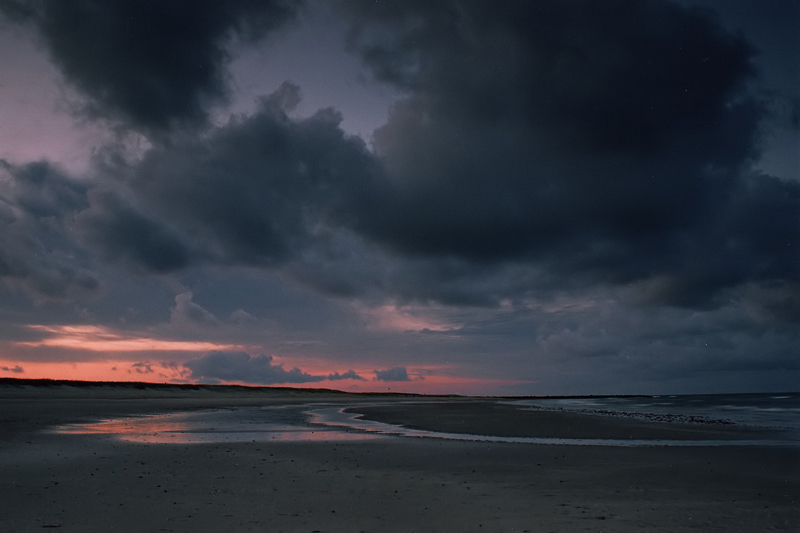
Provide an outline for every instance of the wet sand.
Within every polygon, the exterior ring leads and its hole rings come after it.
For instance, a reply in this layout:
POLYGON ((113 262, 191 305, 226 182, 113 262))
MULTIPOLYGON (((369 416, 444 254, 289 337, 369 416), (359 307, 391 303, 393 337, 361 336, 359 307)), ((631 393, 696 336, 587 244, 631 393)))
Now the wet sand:
MULTIPOLYGON (((55 530, 80 532, 121 531, 409 532, 714 531, 797 531, 800 526, 800 448, 787 446, 675 447, 618 447, 512 444, 391 437, 360 441, 256 442, 193 444, 147 444, 124 442, 107 435, 66 435, 45 431, 55 425, 127 415, 324 401, 366 412, 373 418, 442 431, 552 435, 634 435, 646 438, 730 438, 738 430, 726 427, 699 428, 652 424, 597 417, 576 418, 568 414, 542 413, 518 410, 483 400, 451 399, 436 405, 391 404, 383 407, 368 407, 379 398, 321 393, 233 393, 96 390, 0 390, 0 532, 55 530)), ((381 403, 403 400, 381 397, 381 403)))
POLYGON ((786 432, 742 427, 728 422, 710 420, 706 423, 666 423, 619 417, 591 415, 560 410, 535 410, 522 408, 509 402, 474 399, 458 401, 399 403, 392 405, 350 407, 347 412, 360 413, 365 420, 373 420, 428 431, 455 433, 468 433, 491 436, 564 439, 590 439, 692 441, 727 441, 781 439, 786 432))

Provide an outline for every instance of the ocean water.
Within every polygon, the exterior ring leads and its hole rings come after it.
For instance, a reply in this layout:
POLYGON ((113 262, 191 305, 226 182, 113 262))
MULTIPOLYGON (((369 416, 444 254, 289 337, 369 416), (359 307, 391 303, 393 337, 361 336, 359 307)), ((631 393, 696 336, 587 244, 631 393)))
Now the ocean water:
POLYGON ((800 430, 800 393, 770 393, 764 394, 667 395, 661 396, 623 396, 556 398, 535 398, 513 401, 509 403, 537 408, 558 409, 596 414, 678 422, 707 422, 726 423, 765 428, 776 428, 800 430))

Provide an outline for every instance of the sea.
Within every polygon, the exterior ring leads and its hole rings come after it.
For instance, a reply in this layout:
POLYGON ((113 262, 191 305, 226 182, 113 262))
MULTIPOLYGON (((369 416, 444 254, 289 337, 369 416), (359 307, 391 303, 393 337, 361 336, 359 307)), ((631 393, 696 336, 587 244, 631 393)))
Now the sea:
POLYGON ((708 395, 611 396, 571 397, 552 397, 511 400, 515 404, 545 409, 564 410, 611 416, 615 416, 674 422, 688 422, 730 424, 766 428, 800 430, 800 392, 784 393, 716 394, 708 395))

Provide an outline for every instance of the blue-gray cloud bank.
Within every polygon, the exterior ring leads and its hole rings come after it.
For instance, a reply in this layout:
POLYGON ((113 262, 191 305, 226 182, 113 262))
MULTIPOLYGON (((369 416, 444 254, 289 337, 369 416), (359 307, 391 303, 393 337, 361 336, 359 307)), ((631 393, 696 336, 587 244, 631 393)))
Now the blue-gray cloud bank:
POLYGON ((262 354, 253 356, 244 352, 234 352, 212 351, 199 358, 187 361, 182 365, 190 371, 189 378, 206 382, 242 382, 261 385, 312 383, 329 380, 334 381, 348 379, 365 380, 352 370, 342 373, 333 373, 325 375, 312 375, 295 367, 288 370, 281 365, 273 363, 273 356, 262 354))
POLYGON ((375 370, 375 380, 379 381, 394 382, 399 382, 410 381, 410 376, 409 376, 406 368, 402 367, 394 367, 383 370, 375 370))

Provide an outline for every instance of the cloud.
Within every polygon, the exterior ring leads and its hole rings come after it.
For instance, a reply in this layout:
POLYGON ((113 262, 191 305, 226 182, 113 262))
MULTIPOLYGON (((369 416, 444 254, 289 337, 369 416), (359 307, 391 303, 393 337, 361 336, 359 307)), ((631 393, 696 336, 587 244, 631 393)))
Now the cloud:
POLYGON ((142 374, 150 374, 156 372, 152 368, 150 364, 142 362, 131 364, 131 368, 137 373, 142 374))
POLYGON ((341 116, 330 108, 301 119, 292 114, 300 98, 299 88, 288 83, 262 100, 258 110, 200 136, 180 137, 147 150, 139 162, 106 166, 107 177, 125 176, 125 192, 90 192, 91 206, 78 216, 87 247, 154 272, 178 271, 196 264, 248 265, 276 270, 327 294, 465 305, 496 305, 509 298, 605 286, 639 287, 638 303, 702 308, 720 305, 726 289, 753 282, 798 280, 793 251, 800 245, 800 184, 754 172, 767 107, 746 90, 754 78, 753 49, 743 37, 726 32, 708 13, 663 2, 621 2, 613 6, 570 1, 549 5, 510 2, 505 9, 489 9, 480 2, 439 1, 421 4, 346 3, 354 28, 349 42, 378 80, 402 89, 408 95, 393 107, 388 122, 374 133, 374 152, 341 130, 341 116))
POLYGON ((230 320, 235 323, 240 325, 251 324, 258 322, 258 319, 254 316, 248 313, 242 309, 238 309, 230 314, 230 320))
POLYGON ((357 307, 357 311, 366 318, 369 328, 385 331, 399 331, 408 332, 412 331, 425 332, 450 332, 458 329, 458 325, 444 322, 434 306, 399 306, 395 304, 389 303, 375 308, 357 307))
POLYGON ((762 285, 751 285, 744 288, 744 294, 742 298, 742 305, 753 318, 760 322, 768 322, 774 319, 800 325, 800 283, 773 283, 762 285))
POLYGON ((0 367, 0 371, 1 370, 5 372, 18 373, 24 373, 24 369, 20 366, 18 365, 13 366, 15 367, 8 367, 6 366, 0 367))
MULTIPOLYGON (((800 370, 795 353, 798 340, 797 325, 764 318, 753 320, 751 313, 762 312, 747 305, 729 304, 701 312, 673 307, 648 307, 632 312, 618 299, 596 301, 594 306, 543 317, 538 309, 531 310, 536 327, 527 341, 536 355, 537 368, 558 368, 558 374, 567 374, 584 388, 600 391, 613 386, 619 387, 626 379, 633 383, 647 383, 656 390, 668 391, 671 387, 697 390, 712 389, 722 392, 727 389, 747 390, 793 388, 792 381, 800 370)), ((747 291, 757 291, 753 286, 747 291)))
POLYGON ((365 381, 365 378, 359 375, 353 370, 349 370, 341 374, 337 372, 327 375, 325 379, 333 381, 340 380, 345 380, 349 379, 352 380, 365 381))
POLYGON ((0 158, 0 279, 12 287, 21 289, 38 301, 62 301, 95 295, 102 286, 94 270, 94 263, 90 255, 72 239, 69 226, 75 215, 87 206, 86 187, 72 180, 45 161, 13 166, 0 158))
POLYGON ((89 192, 91 208, 84 209, 77 217, 79 232, 83 242, 106 258, 112 260, 121 259, 136 267, 155 272, 169 272, 188 266, 191 261, 191 252, 188 245, 183 242, 175 230, 162 220, 149 216, 140 209, 131 206, 111 191, 97 188, 89 192))
POLYGON ((189 378, 194 380, 237 381, 253 384, 260 384, 264 385, 288 383, 312 383, 326 380, 363 379, 351 370, 342 374, 336 373, 328 375, 315 375, 309 374, 295 367, 289 370, 284 369, 283 364, 274 364, 272 356, 261 354, 253 356, 244 352, 234 352, 212 351, 199 358, 185 362, 183 366, 191 371, 189 378))
POLYGON ((87 207, 86 186, 71 179, 49 163, 42 161, 16 166, 0 159, 0 167, 8 174, 5 183, 8 188, 7 194, 13 198, 17 207, 28 215, 36 219, 61 219, 87 207))
POLYGON ((88 105, 90 112, 122 121, 126 125, 145 131, 158 132, 176 125, 197 125, 206 121, 209 105, 224 101, 228 93, 226 65, 231 57, 230 44, 235 39, 241 43, 256 40, 295 17, 302 2, 290 0, 216 0, 157 2, 87 0, 80 2, 10 0, 0 3, 0 10, 15 20, 32 24, 38 31, 53 60, 68 80, 90 99, 88 105))
POLYGON ((329 228, 341 225, 354 213, 353 205, 369 187, 377 165, 360 138, 347 136, 339 126, 341 118, 334 110, 324 109, 307 118, 295 120, 286 115, 299 96, 297 87, 285 83, 279 90, 262 100, 260 110, 250 117, 234 120, 204 137, 183 138, 167 146, 152 148, 135 166, 104 169, 112 175, 130 175, 130 191, 140 209, 136 211, 102 196, 91 212, 92 242, 118 256, 123 248, 131 249, 126 255, 150 270, 180 269, 190 260, 272 267, 298 256, 311 247, 324 248, 329 238, 329 228))
POLYGON ((83 351, 107 353, 112 352, 140 352, 159 351, 192 352, 217 349, 223 350, 241 348, 239 344, 161 339, 148 335, 143 335, 132 332, 119 331, 109 327, 94 325, 25 325, 24 329, 31 332, 35 332, 41 338, 14 342, 14 346, 47 347, 69 349, 77 349, 83 351))
POLYGON ((403 367, 394 367, 383 370, 374 370, 376 381, 397 382, 410 381, 411 379, 408 374, 407 369, 403 367))
POLYGON ((643 280, 670 279, 669 287, 654 298, 655 304, 709 306, 722 289, 755 280, 798 278, 793 259, 800 241, 800 185, 747 170, 759 153, 759 126, 766 115, 765 107, 745 90, 754 77, 753 49, 743 37, 726 32, 708 13, 663 2, 590 3, 578 1, 547 3, 506 2, 502 6, 444 0, 412 4, 347 2, 355 24, 350 43, 379 80, 403 89, 410 95, 395 105, 386 124, 375 132, 374 145, 389 178, 384 196, 374 202, 381 207, 362 214, 357 230, 400 254, 437 261, 461 259, 474 270, 492 271, 487 266, 514 263, 538 267, 546 282, 567 285, 627 284, 643 280))
POLYGON ((199 327, 219 326, 222 322, 210 312, 192 301, 193 294, 190 290, 179 294, 175 298, 175 306, 171 309, 170 322, 176 325, 187 325, 199 327))
MULTIPOLYGON (((162 27, 178 4, 144 6, 122 27, 133 1, 113 3, 0 0, 0 12, 35 27, 68 82, 84 94, 91 111, 150 136, 131 156, 123 141, 102 147, 86 175, 68 175, 54 163, 0 164, 0 287, 9 343, 33 358, 37 349, 95 353, 173 350, 223 354, 195 359, 198 374, 225 381, 224 364, 240 379, 313 381, 361 378, 354 371, 316 375, 243 353, 254 348, 315 350, 314 356, 350 356, 356 369, 369 357, 381 358, 417 369, 437 358, 477 377, 581 384, 601 393, 632 375, 641 384, 656 375, 703 381, 691 371, 728 373, 729 383, 751 385, 745 369, 765 369, 759 380, 765 391, 796 369, 800 235, 800 175, 766 175, 762 147, 774 147, 772 125, 787 128, 797 114, 795 101, 768 89, 757 67, 789 63, 760 55, 741 33, 727 31, 712 13, 664 1, 482 2, 478 0, 380 3, 357 0, 338 3, 352 27, 349 46, 377 81, 401 96, 369 144, 342 131, 342 117, 334 108, 301 115, 300 89, 289 82, 259 100, 254 111, 211 125, 229 90, 226 66, 239 45, 291 20, 299 3, 196 2, 171 36, 162 27), (99 24, 73 36, 65 33, 67 19, 96 8, 99 24), (235 334, 241 343, 160 341, 154 330, 228 341, 235 334), (124 316, 148 335, 99 324, 88 330, 71 324, 79 319, 110 324, 124 316), (152 46, 123 47, 142 37, 142 16, 152 20, 152 46), (174 286, 202 289, 202 307, 188 290, 175 296, 174 286), (164 298, 176 298, 166 325, 164 298), (204 70, 195 74, 186 63, 195 60, 204 70), (234 327, 255 321, 265 327, 234 327)), ((400 366, 376 371, 376 378, 417 379, 400 366)))

